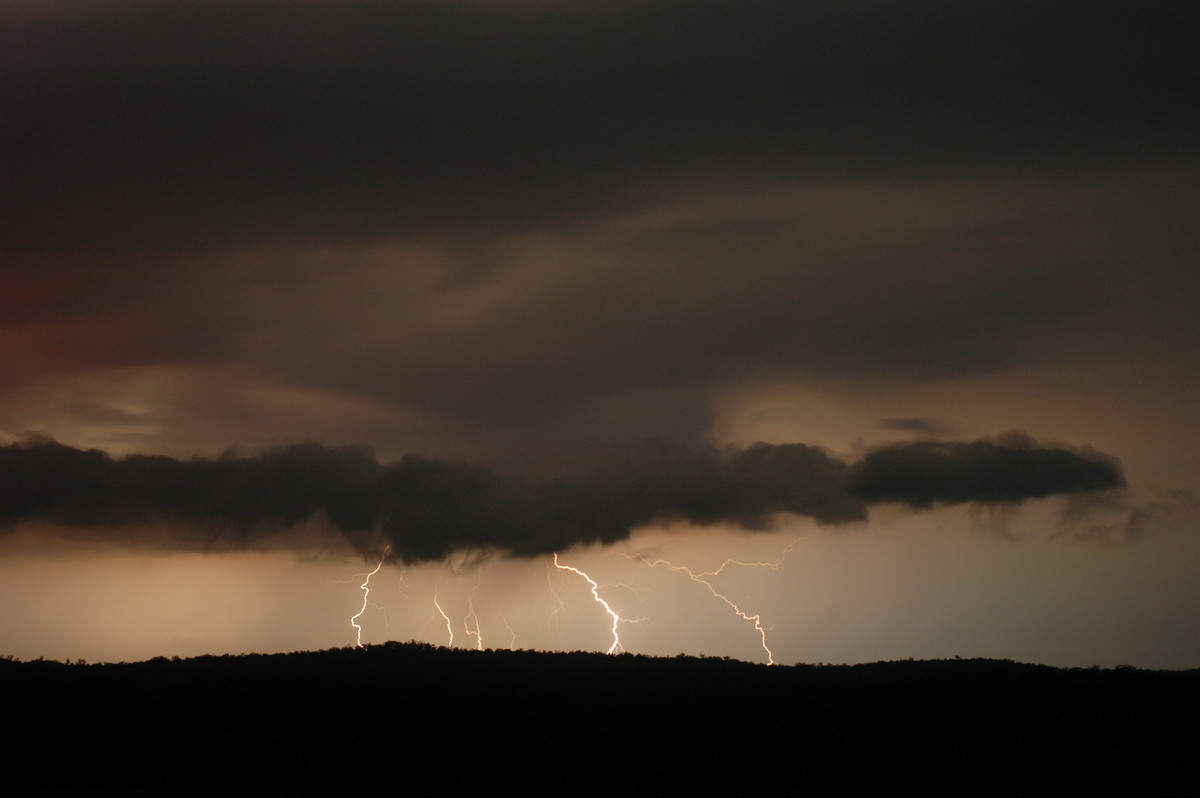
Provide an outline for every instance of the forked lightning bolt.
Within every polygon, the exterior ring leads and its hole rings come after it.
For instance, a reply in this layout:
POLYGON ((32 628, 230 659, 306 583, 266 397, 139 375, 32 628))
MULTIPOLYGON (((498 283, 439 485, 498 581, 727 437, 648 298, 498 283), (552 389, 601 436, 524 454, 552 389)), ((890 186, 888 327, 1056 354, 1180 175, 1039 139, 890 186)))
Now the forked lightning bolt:
POLYGON ((590 584, 592 593, 596 602, 602 606, 605 611, 612 619, 612 628, 613 641, 607 652, 610 654, 624 652, 625 650, 620 641, 619 632, 619 626, 624 620, 599 594, 599 584, 584 572, 576 568, 559 562, 557 553, 554 553, 554 563, 556 568, 576 573, 590 584))
POLYGON ((772 652, 767 643, 767 631, 762 624, 762 618, 760 614, 751 615, 744 611, 733 601, 716 589, 709 579, 719 576, 727 567, 733 565, 745 567, 763 567, 778 571, 783 561, 800 540, 796 540, 783 550, 775 562, 746 562, 730 559, 725 560, 716 570, 696 573, 685 566, 677 565, 665 560, 650 560, 643 555, 624 555, 644 562, 651 567, 662 565, 673 571, 684 573, 693 581, 705 586, 710 593, 730 607, 737 616, 748 622, 752 623, 759 634, 762 648, 767 655, 769 665, 776 664, 772 652))
MULTIPOLYGON (((777 664, 767 639, 768 626, 764 625, 762 614, 750 614, 717 588, 713 581, 732 566, 751 568, 769 568, 779 572, 782 563, 800 541, 796 540, 787 546, 773 562, 750 562, 726 558, 715 570, 699 572, 663 559, 651 559, 643 554, 625 554, 621 556, 641 561, 652 568, 660 566, 685 575, 693 581, 702 585, 716 598, 728 606, 736 616, 753 625, 758 634, 769 665, 777 664)), ((562 563, 555 552, 553 562, 556 570, 572 572, 588 583, 594 600, 610 618, 612 640, 606 654, 622 653, 626 650, 620 638, 620 624, 636 622, 640 619, 623 618, 601 595, 601 585, 587 573, 576 567, 562 563)), ((359 622, 368 607, 382 608, 370 601, 370 581, 382 569, 390 549, 389 545, 383 551, 375 568, 369 572, 359 586, 363 593, 362 606, 350 619, 350 624, 355 630, 357 648, 363 648, 362 636, 363 629, 359 622)), ((466 634, 475 638, 475 648, 482 650, 483 644, 480 620, 475 608, 475 598, 480 586, 480 576, 467 596, 468 610, 463 622, 466 634)), ((441 606, 436 591, 433 597, 433 607, 445 623, 449 638, 448 645, 453 648, 455 638, 452 620, 441 606)), ((555 598, 555 607, 551 615, 553 620, 564 607, 559 592, 548 579, 548 583, 555 598)), ((509 649, 513 648, 517 636, 505 617, 504 622, 510 633, 509 649)), ((400 590, 403 592, 403 571, 400 590)), ((629 585, 616 585, 632 589, 629 585)))
POLYGON ((379 606, 371 604, 369 600, 369 583, 371 578, 380 571, 384 563, 387 554, 390 549, 390 545, 384 549, 379 562, 375 569, 366 574, 364 581, 360 586, 363 591, 363 602, 359 611, 351 617, 350 622, 351 626, 356 630, 356 647, 363 648, 361 639, 362 631, 362 627, 358 624, 358 620, 364 613, 368 606, 379 606))

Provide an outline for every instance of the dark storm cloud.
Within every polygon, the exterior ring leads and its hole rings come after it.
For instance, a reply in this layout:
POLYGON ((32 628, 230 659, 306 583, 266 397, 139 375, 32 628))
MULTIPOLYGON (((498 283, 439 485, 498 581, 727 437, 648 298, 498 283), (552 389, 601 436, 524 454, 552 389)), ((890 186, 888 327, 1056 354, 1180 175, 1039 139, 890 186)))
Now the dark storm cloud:
POLYGON ((779 514, 806 516, 826 525, 866 520, 868 504, 889 500, 924 509, 934 504, 1009 503, 1052 495, 1099 492, 1123 483, 1116 461, 1096 453, 1041 446, 1023 436, 1003 439, 952 444, 902 443, 873 450, 857 463, 846 463, 820 448, 797 444, 759 444, 739 451, 692 451, 660 444, 633 448, 589 476, 538 481, 509 478, 482 466, 411 456, 383 466, 366 447, 334 448, 313 444, 287 446, 250 457, 229 455, 215 460, 136 455, 117 460, 98 450, 81 450, 42 439, 0 448, 0 526, 36 521, 104 530, 100 536, 129 537, 128 527, 158 522, 172 525, 170 545, 222 549, 281 544, 271 533, 321 515, 354 546, 377 545, 380 532, 405 561, 436 560, 462 550, 497 550, 521 557, 549 553, 581 543, 612 543, 651 522, 679 520, 699 525, 729 523, 752 529, 771 527, 779 514))
MULTIPOLYGON (((13 411, 4 429, 38 428, 73 435, 40 409, 65 390, 56 378, 144 371, 155 386, 237 374, 245 390, 196 394, 181 411, 146 398, 77 391, 93 418, 141 407, 141 422, 171 436, 185 419, 222 418, 236 392, 250 409, 258 386, 379 407, 403 417, 391 442, 355 431, 330 435, 499 463, 526 447, 540 456, 567 441, 666 439, 691 445, 708 440, 725 389, 778 378, 878 385, 979 375, 1032 364, 1088 362, 1126 347, 1137 357, 1195 350, 1192 128, 1196 106, 1179 86, 1197 57, 1173 4, 1046 3, 733 3, 714 0, 570 3, 166 3, 0 5, 0 391, 13 411)), ((259 442, 323 434, 281 405, 259 442)))
POLYGON ((1095 453, 1044 447, 1024 435, 1010 434, 994 441, 956 442, 919 441, 888 446, 873 450, 854 466, 850 482, 850 490, 865 502, 893 501, 920 508, 943 504, 1011 502, 1065 493, 1088 493, 1113 487, 1121 483, 1120 470, 1114 460, 1095 453))
POLYGON ((0 172, 5 246, 38 249, 209 247, 225 242, 348 241, 469 227, 509 229, 616 206, 641 185, 683 176, 757 174, 855 178, 1020 168, 1080 160, 1165 158, 1192 148, 1197 106, 1189 78, 1199 70, 1183 3, 1062 0, 922 3, 675 0, 538 5, 428 2, 284 3, 179 1, 60 7, 0 14, 0 172))

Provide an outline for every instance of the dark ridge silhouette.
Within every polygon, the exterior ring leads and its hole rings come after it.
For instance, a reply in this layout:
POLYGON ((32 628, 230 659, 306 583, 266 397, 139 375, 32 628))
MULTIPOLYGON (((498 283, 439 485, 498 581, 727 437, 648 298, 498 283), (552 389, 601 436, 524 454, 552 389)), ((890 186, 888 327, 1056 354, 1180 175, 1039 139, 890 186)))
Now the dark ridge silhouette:
POLYGON ((304 545, 312 539, 276 534, 320 515, 352 545, 379 550, 382 535, 397 557, 408 562, 441 559, 461 550, 495 550, 517 556, 545 555, 581 543, 609 543, 626 539, 636 527, 660 520, 681 520, 700 525, 731 523, 749 529, 770 529, 779 514, 806 516, 826 525, 865 520, 869 504, 894 501, 920 510, 936 504, 1012 503, 1059 494, 1090 494, 1124 483, 1116 460, 1091 450, 1043 445, 1020 433, 972 442, 905 442, 875 448, 852 464, 821 448, 802 444, 759 444, 743 449, 693 451, 664 444, 645 444, 581 477, 536 480, 505 476, 483 466, 410 455, 392 464, 380 464, 366 446, 331 447, 313 443, 284 446, 256 455, 184 460, 140 454, 116 460, 100 450, 81 450, 43 438, 0 447, 0 530, 29 519, 102 530, 102 536, 137 540, 139 525, 168 524, 170 529, 153 533, 157 545, 207 549, 236 549, 272 545, 304 545))
POLYGON ((650 780, 712 789, 783 784, 819 794, 876 794, 906 783, 924 791, 990 794, 1004 789, 1047 794, 1102 778, 1107 787, 1144 789, 1191 770, 1200 697, 1200 670, 1063 669, 998 660, 897 661, 860 665, 763 666, 722 658, 452 650, 415 643, 272 655, 217 656, 98 665, 0 660, 0 707, 8 732, 0 790, 151 791, 167 794, 343 794, 360 790, 517 784, 523 788, 573 785, 587 793, 650 780))

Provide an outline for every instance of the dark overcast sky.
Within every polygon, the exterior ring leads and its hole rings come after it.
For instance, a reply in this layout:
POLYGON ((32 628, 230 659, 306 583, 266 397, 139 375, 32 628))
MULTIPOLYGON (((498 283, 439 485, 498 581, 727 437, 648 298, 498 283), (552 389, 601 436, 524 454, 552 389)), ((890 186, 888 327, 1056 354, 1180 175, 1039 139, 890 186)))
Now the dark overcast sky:
MULTIPOLYGON (((187 458, 303 442, 368 445, 383 464, 414 453, 542 478, 620 457, 649 440, 704 453, 759 442, 816 444, 843 468, 879 445, 909 439, 982 440, 1019 428, 1047 446, 1114 457, 1128 486, 1103 520, 1075 521, 1071 539, 1164 528, 1148 562, 1200 567, 1188 506, 1200 475, 1197 226, 1200 192, 1196 46, 1184 2, 727 2, 723 0, 544 2, 20 2, 0 8, 0 431, 12 439, 34 431, 69 446, 187 458)), ((1168 618, 1154 650, 1195 617, 1194 589, 1165 607, 1137 605, 1132 616, 1168 618)), ((1043 570, 1039 579, 1088 594, 1090 581, 1043 570)), ((919 534, 967 518, 933 509, 919 534)), ((1043 546, 1062 531, 1034 508, 1043 546)), ((1114 610, 1102 601, 1090 616, 1100 629, 1114 610)), ((1154 564, 1128 578, 1154 581, 1154 564)), ((1054 559, 1029 545, 1031 563, 1054 559)))
POLYGON ((1169 163, 1193 150, 1196 115, 1192 80, 1198 64, 1181 3, 983 2, 730 3, 723 0, 677 0, 673 2, 521 3, 309 3, 151 2, 92 8, 85 4, 19 4, 5 12, 4 129, 6 242, 30 249, 120 247, 211 248, 218 245, 377 240, 429 232, 500 231, 560 224, 632 202, 638 191, 663 182, 762 177, 861 180, 1023 173, 1105 163, 1169 163))

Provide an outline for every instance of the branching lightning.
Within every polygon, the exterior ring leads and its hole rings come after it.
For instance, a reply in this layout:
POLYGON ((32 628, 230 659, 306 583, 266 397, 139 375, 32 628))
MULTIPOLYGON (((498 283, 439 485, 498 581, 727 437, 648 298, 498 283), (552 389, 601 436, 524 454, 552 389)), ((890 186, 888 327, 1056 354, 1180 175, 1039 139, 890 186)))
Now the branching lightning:
POLYGON ((733 601, 717 590, 710 580, 721 575, 728 566, 738 566, 751 568, 760 567, 778 571, 785 558, 800 541, 795 540, 785 548, 774 562, 747 562, 730 559, 725 560, 719 567, 712 571, 697 573, 683 565, 677 565, 666 560, 658 559, 653 561, 641 554, 623 555, 628 557, 642 561, 652 568, 661 565, 673 571, 686 574, 691 580, 705 586, 712 595, 726 604, 738 617, 752 624, 759 634, 762 647, 768 658, 768 665, 776 664, 771 650, 767 642, 767 628, 763 626, 761 614, 750 614, 744 611, 733 601))
POLYGON ((359 611, 351 617, 350 624, 356 631, 356 647, 362 648, 362 627, 358 624, 358 620, 364 613, 367 607, 370 606, 382 609, 379 605, 375 605, 369 601, 369 583, 372 577, 381 570, 391 545, 385 547, 382 553, 378 564, 372 571, 366 574, 364 581, 360 586, 363 591, 363 602, 359 611))
MULTIPOLYGON (((743 608, 718 587, 718 580, 732 567, 749 568, 766 568, 777 571, 800 541, 795 539, 772 561, 744 561, 730 558, 725 560, 715 569, 701 572, 680 564, 641 553, 620 555, 639 561, 652 568, 660 566, 683 575, 702 586, 713 596, 725 604, 734 615, 754 627, 769 665, 777 664, 768 639, 771 625, 765 621, 761 613, 753 613, 743 608)), ((593 599, 610 619, 611 643, 605 652, 610 654, 623 653, 626 649, 620 634, 622 624, 642 622, 647 618, 625 618, 603 595, 611 587, 623 587, 638 593, 638 589, 626 584, 600 584, 588 573, 575 566, 563 563, 556 552, 551 559, 557 572, 571 572, 589 584, 593 599)), ((349 620, 355 631, 355 647, 363 648, 363 626, 360 622, 369 606, 385 612, 384 608, 370 600, 371 580, 382 570, 390 551, 390 547, 385 547, 376 566, 368 573, 362 574, 363 580, 359 586, 363 594, 360 608, 349 620)), ((481 622, 475 603, 481 586, 482 574, 477 574, 474 584, 466 596, 467 610, 462 620, 465 635, 474 639, 474 649, 484 650, 481 622)), ((561 595, 563 577, 553 579, 547 569, 547 584, 554 596, 550 622, 554 623, 566 606, 561 595)), ((445 625, 449 647, 455 647, 455 624, 442 606, 436 589, 433 594, 433 609, 445 625)), ((508 649, 516 647, 517 635, 507 617, 500 613, 509 635, 508 649)), ((410 601, 404 585, 405 572, 401 570, 397 591, 410 601)))
POLYGON ((575 573, 584 579, 590 584, 592 594, 595 600, 612 619, 611 629, 613 637, 613 641, 607 653, 611 654, 624 652, 625 650, 621 643, 619 633, 619 627, 622 622, 626 622, 599 594, 599 584, 584 572, 576 568, 559 562, 557 553, 555 553, 553 559, 556 568, 575 573))

